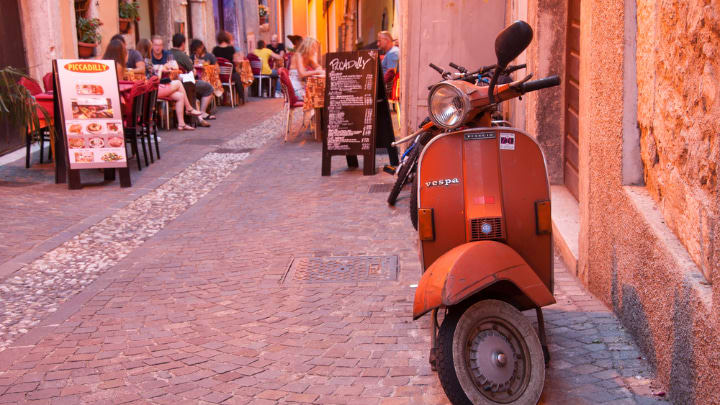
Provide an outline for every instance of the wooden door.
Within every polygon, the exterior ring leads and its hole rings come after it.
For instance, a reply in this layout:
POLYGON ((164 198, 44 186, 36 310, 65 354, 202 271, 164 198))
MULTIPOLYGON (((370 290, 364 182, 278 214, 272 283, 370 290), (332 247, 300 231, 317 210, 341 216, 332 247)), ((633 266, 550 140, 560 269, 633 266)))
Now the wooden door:
MULTIPOLYGON (((3 40, 0 43, 0 68, 8 66, 12 66, 21 70, 27 72, 27 67, 18 4, 18 0, 3 1, 3 22, 0 26, 0 36, 3 40)), ((16 149, 23 145, 23 136, 19 130, 10 126, 6 120, 0 120, 0 155, 16 149)))
POLYGON ((568 7, 566 69, 566 75, 565 80, 566 86, 565 101, 566 115, 563 148, 564 183, 573 196, 578 200, 579 166, 579 77, 580 51, 580 8, 581 0, 568 0, 568 7))

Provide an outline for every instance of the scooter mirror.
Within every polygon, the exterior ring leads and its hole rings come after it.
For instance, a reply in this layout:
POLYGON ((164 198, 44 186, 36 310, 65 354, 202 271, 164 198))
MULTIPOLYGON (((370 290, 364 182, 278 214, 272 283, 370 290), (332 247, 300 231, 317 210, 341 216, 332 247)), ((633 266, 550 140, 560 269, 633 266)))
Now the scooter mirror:
POLYGON ((533 37, 533 31, 530 25, 524 21, 518 20, 499 33, 495 41, 495 51, 497 58, 497 65, 505 67, 513 60, 519 56, 527 47, 530 43, 533 37))

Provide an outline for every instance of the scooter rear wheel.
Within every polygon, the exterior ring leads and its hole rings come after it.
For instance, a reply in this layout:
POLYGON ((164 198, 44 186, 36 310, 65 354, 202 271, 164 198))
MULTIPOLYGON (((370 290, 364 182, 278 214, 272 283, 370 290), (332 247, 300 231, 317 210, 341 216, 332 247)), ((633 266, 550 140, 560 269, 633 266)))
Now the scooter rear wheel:
POLYGON ((451 311, 441 325, 438 337, 439 350, 437 368, 440 381, 449 399, 454 405, 481 404, 537 404, 543 389, 545 376, 544 356, 539 339, 532 325, 519 311, 509 304, 496 300, 482 300, 462 310, 451 311))

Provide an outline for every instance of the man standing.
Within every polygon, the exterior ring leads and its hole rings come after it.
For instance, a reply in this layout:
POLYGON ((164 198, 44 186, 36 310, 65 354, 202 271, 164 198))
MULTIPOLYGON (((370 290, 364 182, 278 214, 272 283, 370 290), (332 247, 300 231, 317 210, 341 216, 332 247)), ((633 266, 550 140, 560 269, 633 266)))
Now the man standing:
POLYGON ((377 35, 379 49, 385 52, 384 58, 381 63, 383 76, 386 74, 389 69, 394 68, 397 70, 399 59, 399 48, 394 45, 394 41, 389 31, 382 31, 377 35))
POLYGON ((280 90, 280 82, 278 79, 278 74, 277 69, 271 69, 269 65, 269 59, 272 58, 278 61, 284 61, 284 58, 267 48, 265 43, 263 40, 259 40, 257 44, 257 48, 252 52, 261 59, 262 65, 261 74, 264 75, 269 76, 276 81, 276 91, 279 92, 280 90))
MULTIPOLYGON (((194 74, 194 68, 193 63, 189 56, 185 51, 186 45, 186 37, 182 34, 178 33, 172 36, 173 47, 170 51, 174 59, 182 69, 189 73, 194 74)), ((201 103, 200 110, 204 113, 199 119, 199 126, 208 127, 211 125, 203 120, 206 118, 214 119, 214 117, 206 113, 206 111, 212 98, 214 89, 210 83, 202 80, 195 80, 195 92, 201 103)))

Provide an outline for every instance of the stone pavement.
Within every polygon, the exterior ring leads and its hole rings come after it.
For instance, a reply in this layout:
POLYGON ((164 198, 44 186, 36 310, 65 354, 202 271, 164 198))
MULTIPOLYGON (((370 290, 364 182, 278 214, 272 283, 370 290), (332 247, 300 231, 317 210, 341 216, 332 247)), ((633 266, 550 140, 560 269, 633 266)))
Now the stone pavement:
MULTIPOLYGON (((320 144, 305 140, 285 144, 272 125, 265 124, 271 141, 234 163, 234 170, 172 218, 158 225, 156 231, 82 285, 27 331, 13 336, 0 354, 0 403, 70 404, 75 403, 208 403, 243 404, 304 403, 335 404, 448 404, 427 359, 429 344, 429 317, 411 321, 412 294, 420 274, 413 231, 407 216, 407 191, 393 210, 385 204, 386 193, 369 193, 371 185, 392 182, 388 175, 362 176, 362 170, 345 171, 343 158, 335 157, 332 177, 320 177, 320 144), (397 281, 310 282, 287 272, 291 264, 331 256, 388 256, 398 256, 397 281)), ((542 404, 659 404, 648 366, 611 312, 589 295, 556 259, 556 304, 545 311, 552 358, 542 404)), ((162 156, 178 163, 162 174, 164 184, 184 178, 187 168, 215 151, 222 142, 189 153, 181 147, 162 156)), ((120 195, 112 184, 77 194, 88 200, 114 201, 120 195)), ((52 210, 69 210, 73 191, 53 189, 52 210)), ((240 132, 225 122, 227 133, 211 135, 226 141, 253 131, 240 132)), ((106 214, 109 219, 134 207, 127 201, 106 214)), ((147 190, 135 197, 139 200, 165 186, 148 182, 147 190)), ((216 121, 238 119, 244 114, 241 107, 216 121)), ((97 218, 82 231, 96 230, 103 218, 97 218)), ((47 256, 40 255, 21 268, 20 273, 47 256)), ((123 232, 134 235, 132 226, 112 235, 122 239, 123 232)), ((41 283, 47 271, 37 271, 33 280, 41 283)), ((92 263, 74 263, 82 274, 92 263)), ((46 203, 40 200, 36 205, 41 214, 46 203)), ((174 191, 161 194, 172 201, 174 191)), ((9 288, 10 277, 0 287, 9 288)), ((71 237, 57 244, 73 243, 71 237)), ((247 122, 259 122, 270 114, 247 122)), ((89 207, 93 201, 78 201, 89 207)))

